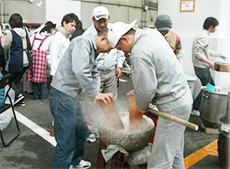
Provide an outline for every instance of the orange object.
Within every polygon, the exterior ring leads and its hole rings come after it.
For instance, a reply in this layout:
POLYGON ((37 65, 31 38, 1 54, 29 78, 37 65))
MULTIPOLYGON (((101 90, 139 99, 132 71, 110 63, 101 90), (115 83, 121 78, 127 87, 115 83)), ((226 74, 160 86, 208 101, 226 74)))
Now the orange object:
POLYGON ((215 70, 217 71, 226 72, 230 72, 230 63, 224 62, 216 62, 215 65, 215 70))
POLYGON ((133 130, 137 129, 141 129, 142 127, 143 118, 143 114, 138 108, 136 105, 136 103, 134 99, 134 96, 129 94, 127 94, 127 96, 129 99, 129 129, 133 130))
POLYGON ((50 131, 50 135, 53 136, 54 136, 54 126, 52 124, 50 131))
POLYGON ((108 120, 108 124, 113 128, 118 129, 124 129, 124 126, 115 105, 114 102, 106 103, 106 104, 100 101, 99 103, 103 110, 106 118, 108 120))
POLYGON ((191 154, 185 158, 184 157, 185 168, 187 169, 194 165, 198 162, 200 161, 209 155, 216 156, 218 156, 218 152, 217 149, 218 145, 217 144, 217 140, 214 141, 202 148, 191 154))
POLYGON ((144 114, 145 115, 149 117, 150 119, 151 117, 151 121, 152 120, 154 124, 154 128, 151 140, 148 142, 152 144, 154 143, 154 139, 156 131, 157 125, 158 116, 147 111, 145 111, 144 114))

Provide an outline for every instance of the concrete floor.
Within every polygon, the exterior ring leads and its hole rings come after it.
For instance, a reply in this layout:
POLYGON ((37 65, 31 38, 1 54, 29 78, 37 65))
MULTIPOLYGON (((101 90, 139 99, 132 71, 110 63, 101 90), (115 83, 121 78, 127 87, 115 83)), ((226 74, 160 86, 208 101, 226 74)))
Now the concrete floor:
MULTIPOLYGON (((54 150, 54 146, 45 140, 31 129, 26 126, 20 122, 21 134, 9 147, 5 148, 2 145, 0 140, 0 169, 46 169, 51 168, 52 158, 54 150)), ((30 120, 35 123, 39 126, 47 131, 51 130, 50 129, 51 121, 51 115, 49 109, 48 100, 44 101, 35 101, 32 94, 26 94, 26 107, 15 107, 15 109, 30 120)), ((194 131, 190 129, 186 129, 185 136, 185 152, 184 156, 186 157, 205 146, 217 139, 218 139, 218 134, 206 134, 200 127, 199 131, 194 131)), ((123 76, 121 79, 128 81, 126 82, 119 82, 118 109, 122 112, 128 111, 128 100, 125 95, 132 87, 130 80, 127 76, 123 76)), ((92 165, 91 169, 95 169, 97 165, 97 161, 99 145, 99 140, 94 143, 87 143, 86 145, 85 160, 91 161, 92 165)), ((190 169, 218 169, 218 156, 208 156, 190 167, 190 169)), ((190 121, 199 125, 200 125, 200 118, 195 117, 191 117, 190 121)), ((13 132, 11 127, 7 130, 11 133, 13 132)))

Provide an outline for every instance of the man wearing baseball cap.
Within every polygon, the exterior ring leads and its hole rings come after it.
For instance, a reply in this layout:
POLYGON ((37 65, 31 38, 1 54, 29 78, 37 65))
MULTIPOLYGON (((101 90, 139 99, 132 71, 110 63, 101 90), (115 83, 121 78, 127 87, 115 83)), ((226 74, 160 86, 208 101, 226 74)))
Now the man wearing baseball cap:
MULTIPOLYGON (((150 103, 156 105, 159 110, 185 120, 188 121, 192 106, 192 96, 182 69, 172 50, 165 39, 157 30, 149 29, 142 30, 135 27, 136 21, 135 20, 129 24, 121 22, 117 22, 109 29, 108 36, 108 41, 111 46, 130 54, 130 60, 132 71, 132 79, 134 90, 129 92, 129 94, 133 94, 137 105, 140 110, 143 111, 147 109, 150 103)), ((175 169, 184 168, 183 156, 184 140, 184 135, 185 127, 169 120, 159 116, 152 151, 148 159, 148 168, 153 169, 167 169, 171 168, 175 169)))
POLYGON ((96 19, 94 20, 99 21, 100 19, 104 19, 108 20, 109 18, 109 12, 107 8, 103 6, 99 6, 95 8, 94 9, 92 15, 93 18, 91 19, 96 19))
POLYGON ((179 36, 174 32, 170 31, 170 30, 172 27, 172 23, 171 19, 169 15, 158 15, 156 20, 155 22, 155 26, 160 33, 164 36, 166 40, 169 44, 176 56, 182 67, 183 67, 183 55, 184 51, 182 49, 181 41, 179 36))
MULTIPOLYGON (((100 84, 100 90, 103 94, 104 93, 110 92, 114 94, 115 98, 114 100, 116 101, 117 95, 117 80, 121 75, 121 70, 125 57, 123 52, 116 49, 112 49, 109 53, 100 53, 98 57, 97 58, 98 70, 100 74, 101 83, 100 84)), ((92 15, 92 19, 93 23, 92 24, 84 33, 84 35, 90 34, 91 33, 95 35, 99 32, 106 30, 110 25, 111 24, 108 24, 110 18, 109 16, 109 12, 107 8, 103 6, 97 6, 93 11, 92 15)), ((87 123, 90 133, 87 139, 88 142, 95 142, 98 137, 99 139, 98 128, 97 126, 98 122, 97 117, 99 116, 100 110, 95 110, 95 104, 90 101, 91 100, 86 99, 85 104, 85 113, 84 113, 87 117, 85 118, 87 122, 87 123)))

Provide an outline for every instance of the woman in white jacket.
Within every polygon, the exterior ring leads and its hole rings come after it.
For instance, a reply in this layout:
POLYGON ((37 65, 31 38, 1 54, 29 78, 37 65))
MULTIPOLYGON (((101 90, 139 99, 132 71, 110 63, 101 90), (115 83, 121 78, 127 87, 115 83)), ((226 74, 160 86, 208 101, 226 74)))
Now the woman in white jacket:
POLYGON ((49 49, 50 43, 52 39, 51 32, 55 29, 56 25, 49 21, 45 25, 39 32, 35 32, 30 38, 31 44, 32 44, 32 48, 30 60, 30 66, 28 70, 28 80, 32 82, 32 84, 34 92, 34 98, 35 100, 39 99, 43 100, 47 98, 48 97, 47 82, 47 73, 46 75, 47 66, 49 55, 49 49))

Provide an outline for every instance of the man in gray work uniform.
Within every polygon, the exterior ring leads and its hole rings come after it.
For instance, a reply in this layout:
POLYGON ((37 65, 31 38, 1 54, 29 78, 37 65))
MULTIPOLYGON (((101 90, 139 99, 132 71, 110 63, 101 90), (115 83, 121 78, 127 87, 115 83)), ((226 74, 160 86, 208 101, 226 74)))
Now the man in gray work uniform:
MULTIPOLYGON (((157 30, 149 29, 142 30, 134 27, 136 20, 129 24, 121 22, 116 22, 109 30, 108 37, 108 41, 112 47, 116 47, 117 49, 122 50, 126 53, 131 52, 130 60, 132 71, 132 80, 134 88, 133 92, 131 92, 134 96, 138 108, 143 111, 147 109, 150 103, 156 105, 159 110, 185 120, 188 121, 192 106, 192 97, 185 76, 179 63, 168 43, 164 38, 157 30)), ((184 169, 183 155, 184 141, 184 135, 185 127, 175 122, 159 117, 158 120, 152 151, 148 160, 148 169, 184 169)))
POLYGON ((65 169, 73 168, 84 169, 90 168, 91 163, 82 159, 83 158, 88 129, 83 116, 80 103, 84 95, 96 102, 101 101, 105 103, 113 101, 113 93, 100 93, 99 90, 100 77, 97 68, 96 60, 98 53, 109 51, 110 47, 107 42, 106 34, 102 35, 97 34, 97 35, 90 34, 86 36, 80 36, 72 40, 61 60, 59 64, 56 72, 52 80, 49 98, 50 109, 54 119, 55 140, 57 141, 57 145, 55 149, 53 160, 52 169, 60 168, 65 169))
MULTIPOLYGON (((116 49, 112 49, 109 53, 102 53, 97 57, 98 71, 99 71, 101 80, 100 81, 100 90, 103 94, 104 93, 110 92, 114 94, 114 99, 116 102, 117 94, 117 80, 121 75, 121 70, 125 57, 123 52, 116 49)), ((92 20, 93 22, 91 26, 84 32, 84 36, 90 33, 97 34, 97 32, 103 31, 103 30, 107 29, 107 24, 109 28, 109 26, 108 21, 109 23, 109 12, 107 8, 103 6, 99 6, 93 9, 92 20)), ((98 137, 99 139, 98 129, 97 127, 99 114, 101 111, 95 107, 95 105, 90 102, 91 101, 86 99, 85 106, 85 113, 87 117, 86 118, 87 123, 90 133, 87 139, 88 142, 95 142, 98 137)))

